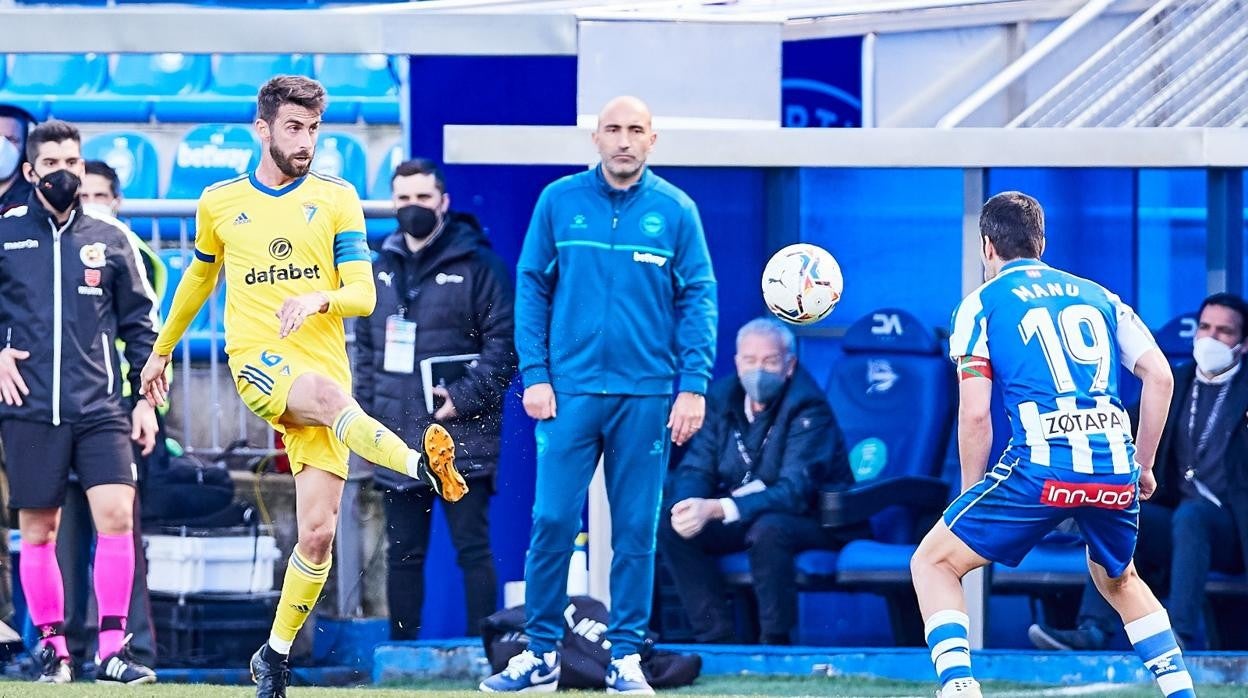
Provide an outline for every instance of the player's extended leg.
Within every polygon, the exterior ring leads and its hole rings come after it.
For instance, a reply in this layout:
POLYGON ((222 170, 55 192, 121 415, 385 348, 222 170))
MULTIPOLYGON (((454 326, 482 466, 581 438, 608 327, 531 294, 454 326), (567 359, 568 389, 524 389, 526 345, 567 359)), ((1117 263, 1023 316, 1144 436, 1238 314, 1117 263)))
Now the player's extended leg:
POLYGON ((1119 577, 1111 577, 1105 567, 1089 559, 1088 564, 1092 579, 1101 593, 1122 618, 1128 637, 1137 653, 1154 676, 1159 687, 1168 698, 1195 698, 1193 683, 1175 638, 1167 613, 1150 589, 1138 576, 1133 561, 1119 577))
POLYGON ((45 668, 39 682, 54 683, 68 683, 73 679, 69 656, 63 629, 65 600, 61 571, 55 555, 55 542, 59 521, 60 510, 56 508, 22 508, 18 514, 22 545, 19 567, 21 587, 27 602, 31 622, 40 633, 42 646, 39 655, 45 668))
POLYGON ((990 562, 975 552, 949 530, 943 520, 937 523, 921 542, 911 560, 912 579, 925 627, 925 636, 941 686, 939 695, 943 698, 950 696, 981 696, 980 689, 971 672, 969 637, 969 623, 961 580, 969 572, 990 562))
POLYGON ((336 437, 355 453, 369 461, 426 482, 441 496, 450 502, 459 501, 468 490, 467 484, 454 465, 454 441, 441 425, 433 424, 424 433, 420 450, 410 449, 404 441, 374 418, 366 414, 338 383, 317 373, 306 373, 296 378, 290 388, 282 421, 295 426, 331 426, 336 437))

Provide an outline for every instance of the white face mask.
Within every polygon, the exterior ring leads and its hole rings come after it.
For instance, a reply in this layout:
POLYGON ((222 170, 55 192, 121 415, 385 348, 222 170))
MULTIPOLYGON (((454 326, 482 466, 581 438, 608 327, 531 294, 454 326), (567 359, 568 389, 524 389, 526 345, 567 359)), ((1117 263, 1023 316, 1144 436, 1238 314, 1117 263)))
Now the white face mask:
POLYGON ((1220 341, 1212 337, 1206 336, 1195 340, 1193 348, 1193 356, 1199 369, 1208 375, 1217 375, 1231 368, 1237 360, 1237 355, 1232 349, 1220 341))
POLYGON ((0 137, 0 181, 6 181, 16 172, 20 159, 20 153, 17 147, 6 138, 0 137))

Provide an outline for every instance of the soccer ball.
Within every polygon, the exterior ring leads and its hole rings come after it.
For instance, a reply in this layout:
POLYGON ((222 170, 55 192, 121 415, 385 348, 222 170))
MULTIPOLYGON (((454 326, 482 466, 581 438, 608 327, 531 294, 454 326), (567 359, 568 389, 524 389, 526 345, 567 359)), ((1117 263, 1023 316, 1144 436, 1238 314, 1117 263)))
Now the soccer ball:
POLYGON ((768 309, 780 319, 791 324, 811 324, 824 318, 834 309, 840 299, 843 288, 842 274, 836 259, 824 249, 813 244, 799 243, 785 247, 774 254, 765 267, 762 278, 763 297, 768 309))

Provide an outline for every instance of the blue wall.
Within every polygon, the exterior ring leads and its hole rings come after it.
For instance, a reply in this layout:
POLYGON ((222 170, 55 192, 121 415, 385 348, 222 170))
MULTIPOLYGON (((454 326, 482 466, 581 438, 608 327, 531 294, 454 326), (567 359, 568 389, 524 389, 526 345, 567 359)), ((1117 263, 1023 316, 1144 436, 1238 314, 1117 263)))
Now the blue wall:
MULTIPOLYGON (((759 291, 760 271, 772 250, 798 240, 823 245, 840 260, 846 282, 844 298, 832 317, 801 339, 802 361, 822 380, 840 352, 832 329, 846 327, 863 315, 883 306, 902 306, 933 327, 947 328, 951 311, 961 297, 962 170, 952 169, 898 170, 693 168, 660 168, 655 171, 689 193, 699 205, 719 283, 720 318, 716 376, 731 372, 735 331, 743 322, 764 312, 759 291)), ((1102 283, 1124 297, 1154 329, 1204 297, 1205 177, 1203 171, 999 169, 988 172, 987 192, 1020 189, 1036 196, 1046 208, 1049 237, 1046 261, 1102 283)), ((575 57, 416 57, 411 60, 412 153, 441 158, 443 124, 575 124, 575 57)), ((859 126, 860 41, 855 38, 786 44, 781 121, 789 126, 859 126)), ((454 208, 479 215, 502 257, 514 267, 537 195, 546 184, 576 167, 446 166, 445 170, 454 208)), ((522 413, 518 381, 507 396, 499 488, 492 506, 492 534, 500 582, 521 579, 530 526, 534 468, 531 421, 522 413)), ((460 636, 464 629, 462 581, 442 518, 437 516, 427 568, 432 590, 426 602, 423 638, 460 636)), ((820 620, 810 629, 835 627, 820 620)))

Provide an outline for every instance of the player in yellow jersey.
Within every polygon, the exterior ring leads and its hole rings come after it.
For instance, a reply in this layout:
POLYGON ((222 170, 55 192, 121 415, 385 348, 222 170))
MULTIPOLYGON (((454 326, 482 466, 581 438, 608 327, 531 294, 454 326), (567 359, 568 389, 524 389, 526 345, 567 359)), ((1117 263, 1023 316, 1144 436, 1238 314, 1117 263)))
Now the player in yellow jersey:
POLYGON ((284 697, 289 673, 287 659, 292 641, 319 597, 331 564, 331 546, 347 469, 348 449, 373 462, 424 481, 448 501, 458 501, 468 490, 454 466, 454 443, 445 429, 435 423, 425 431, 420 451, 410 449, 400 438, 363 412, 351 396, 351 379, 342 318, 371 314, 375 300, 370 253, 365 244, 363 212, 357 196, 349 183, 309 171, 327 95, 319 82, 300 76, 276 76, 260 89, 255 126, 263 147, 257 170, 207 188, 198 203, 194 260, 177 288, 168 319, 142 372, 143 394, 154 404, 164 403, 168 388, 166 372, 173 348, 214 287, 222 264, 226 273, 226 351, 239 394, 251 410, 283 433, 296 484, 297 544, 289 562, 270 640, 251 659, 258 698, 284 697))

